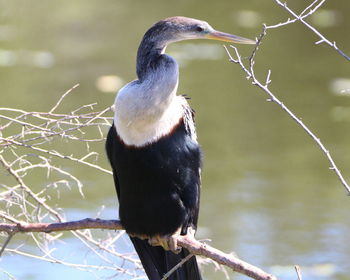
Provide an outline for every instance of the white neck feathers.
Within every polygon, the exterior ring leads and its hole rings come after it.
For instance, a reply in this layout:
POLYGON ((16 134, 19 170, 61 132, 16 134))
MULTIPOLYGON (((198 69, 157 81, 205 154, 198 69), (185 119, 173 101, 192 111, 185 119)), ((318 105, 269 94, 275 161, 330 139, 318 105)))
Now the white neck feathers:
POLYGON ((119 136, 125 144, 140 147, 156 141, 163 136, 168 134, 178 124, 184 113, 184 103, 186 100, 182 97, 176 95, 178 83, 178 69, 176 63, 171 67, 163 67, 151 73, 142 81, 136 80, 126 85, 119 91, 115 101, 115 109, 114 124, 119 136))

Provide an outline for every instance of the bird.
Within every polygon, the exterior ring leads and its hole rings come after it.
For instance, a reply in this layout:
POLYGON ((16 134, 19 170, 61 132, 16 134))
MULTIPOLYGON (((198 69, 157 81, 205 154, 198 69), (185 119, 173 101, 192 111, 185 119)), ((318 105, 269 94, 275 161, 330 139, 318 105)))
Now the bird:
MULTIPOLYGON (((186 17, 177 16, 161 20, 148 29, 142 39, 137 52, 136 65, 137 78, 124 86, 118 91, 114 104, 114 112, 113 123, 108 132, 106 140, 106 151, 113 173, 114 182, 119 202, 119 217, 122 225, 129 236, 141 261, 147 277, 151 280, 161 280, 166 273, 190 254, 188 250, 177 245, 176 238, 180 235, 189 235, 193 237, 197 227, 199 208, 201 178, 202 152, 197 140, 194 119, 194 112, 189 105, 186 97, 177 94, 179 78, 179 67, 175 59, 164 52, 169 44, 180 41, 194 39, 210 39, 243 44, 255 44, 254 40, 218 31, 204 21, 186 17)), ((202 280, 195 255, 169 275, 169 280, 202 280)))

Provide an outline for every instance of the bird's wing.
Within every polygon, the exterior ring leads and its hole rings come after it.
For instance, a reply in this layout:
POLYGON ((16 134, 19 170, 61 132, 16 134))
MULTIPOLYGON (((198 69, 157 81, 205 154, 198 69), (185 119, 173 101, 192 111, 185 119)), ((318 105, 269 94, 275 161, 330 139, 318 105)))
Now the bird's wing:
MULTIPOLYGON (((198 166, 194 166, 193 169, 194 173, 193 178, 194 185, 192 187, 196 188, 195 190, 197 198, 196 204, 194 208, 192 208, 190 220, 188 224, 183 226, 186 233, 187 227, 190 226, 196 230, 197 226, 199 212, 200 202, 201 175, 201 162, 198 166)), ((183 119, 185 126, 186 131, 192 140, 198 145, 197 138, 195 123, 195 112, 190 106, 187 101, 188 97, 184 96, 180 96, 183 98, 183 102, 184 114, 183 119)))
POLYGON ((186 129, 192 140, 194 140, 197 144, 197 137, 195 123, 195 111, 191 108, 186 99, 189 99, 183 96, 182 95, 183 100, 184 116, 184 122, 186 129))
POLYGON ((115 170, 116 163, 114 162, 115 160, 115 143, 117 136, 118 138, 114 125, 114 123, 109 130, 106 141, 106 152, 112 168, 114 181, 115 185, 116 193, 117 191, 118 201, 120 198, 120 189, 117 174, 117 170, 115 170))

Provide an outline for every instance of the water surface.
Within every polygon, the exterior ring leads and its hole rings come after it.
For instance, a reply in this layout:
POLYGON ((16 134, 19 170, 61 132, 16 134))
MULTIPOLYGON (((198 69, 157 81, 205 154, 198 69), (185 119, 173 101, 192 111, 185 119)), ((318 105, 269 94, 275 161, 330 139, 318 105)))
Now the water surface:
MULTIPOLYGON (((300 264, 305 279, 336 280, 347 279, 349 271, 350 242, 349 237, 349 199, 325 158, 313 141, 277 105, 266 101, 267 97, 255 87, 251 86, 238 66, 230 63, 220 43, 203 41, 189 41, 170 46, 167 51, 178 59, 181 67, 179 93, 190 95, 192 107, 196 110, 197 131, 204 153, 203 183, 198 238, 212 239, 212 245, 227 252, 233 252, 248 261, 278 275, 283 279, 296 279, 292 265, 300 264)), ((115 75, 125 82, 135 79, 135 55, 140 39, 147 28, 159 19, 175 15, 183 15, 206 20, 218 29, 254 39, 260 32, 262 23, 274 24, 286 19, 289 15, 272 1, 225 1, 205 3, 199 0, 168 2, 156 0, 146 1, 69 1, 1 0, 0 5, 0 65, 1 107, 12 107, 33 111, 50 109, 65 90, 80 82, 79 87, 60 110, 66 111, 84 104, 98 102, 97 108, 104 108, 113 103, 115 93, 107 93, 96 87, 96 82, 101 76, 115 75)), ((314 45, 318 38, 301 24, 295 24, 269 32, 257 56, 257 75, 264 80, 268 69, 272 70, 271 90, 311 128, 330 150, 346 178, 350 180, 350 130, 349 63, 327 45, 314 45)), ((84 182, 85 200, 74 190, 62 190, 59 206, 66 210, 67 219, 94 217, 104 204, 101 218, 112 219, 117 216, 117 205, 112 178, 92 169, 80 167, 62 160, 63 165, 84 182)), ((100 269, 93 274, 57 264, 49 264, 22 256, 5 256, 0 262, 0 268, 8 271, 19 279, 90 279, 103 278, 111 275, 100 269)), ((346 52, 350 54, 349 21, 347 15, 350 5, 348 1, 328 2, 312 21, 322 33, 346 52)), ((89 257, 89 253, 68 233, 64 242, 58 246, 57 256, 64 256, 72 262, 89 257)), ((205 279, 224 279, 224 274, 209 267, 205 269, 205 279)), ((109 169, 104 153, 103 142, 93 146, 101 155, 99 163, 109 169)), ((305 1, 293 1, 292 7, 300 12, 305 6, 305 1)), ((238 46, 243 56, 248 55, 253 47, 238 46)), ((230 279, 245 278, 229 272, 230 279)), ((65 151, 74 153, 76 147, 68 146, 65 151)), ((125 241, 122 250, 132 250, 125 241)), ((62 148, 62 143, 58 139, 54 144, 62 148)), ((42 179, 33 177, 33 185, 42 179)))

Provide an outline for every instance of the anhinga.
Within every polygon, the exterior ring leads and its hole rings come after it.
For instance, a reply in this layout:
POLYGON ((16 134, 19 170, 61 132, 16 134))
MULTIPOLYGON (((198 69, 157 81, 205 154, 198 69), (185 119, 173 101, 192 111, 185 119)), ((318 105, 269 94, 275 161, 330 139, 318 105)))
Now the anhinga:
MULTIPOLYGON (((185 249, 179 250, 176 244, 176 235, 194 234, 197 224, 199 207, 201 151, 197 142, 192 110, 183 96, 176 95, 177 91, 179 71, 177 62, 170 56, 164 53, 168 44, 179 41, 191 39, 212 39, 236 43, 255 44, 252 40, 214 30, 207 22, 184 17, 171 17, 156 23, 145 34, 138 49, 136 66, 137 70, 137 79, 127 84, 118 92, 115 102, 114 122, 108 133, 106 147, 109 160, 113 170, 115 185, 119 201, 119 214, 121 222, 135 247, 148 277, 152 280, 160 280, 165 273, 190 253, 185 249)), ((169 279, 178 280, 196 280, 202 279, 194 256, 171 275, 169 279)))

